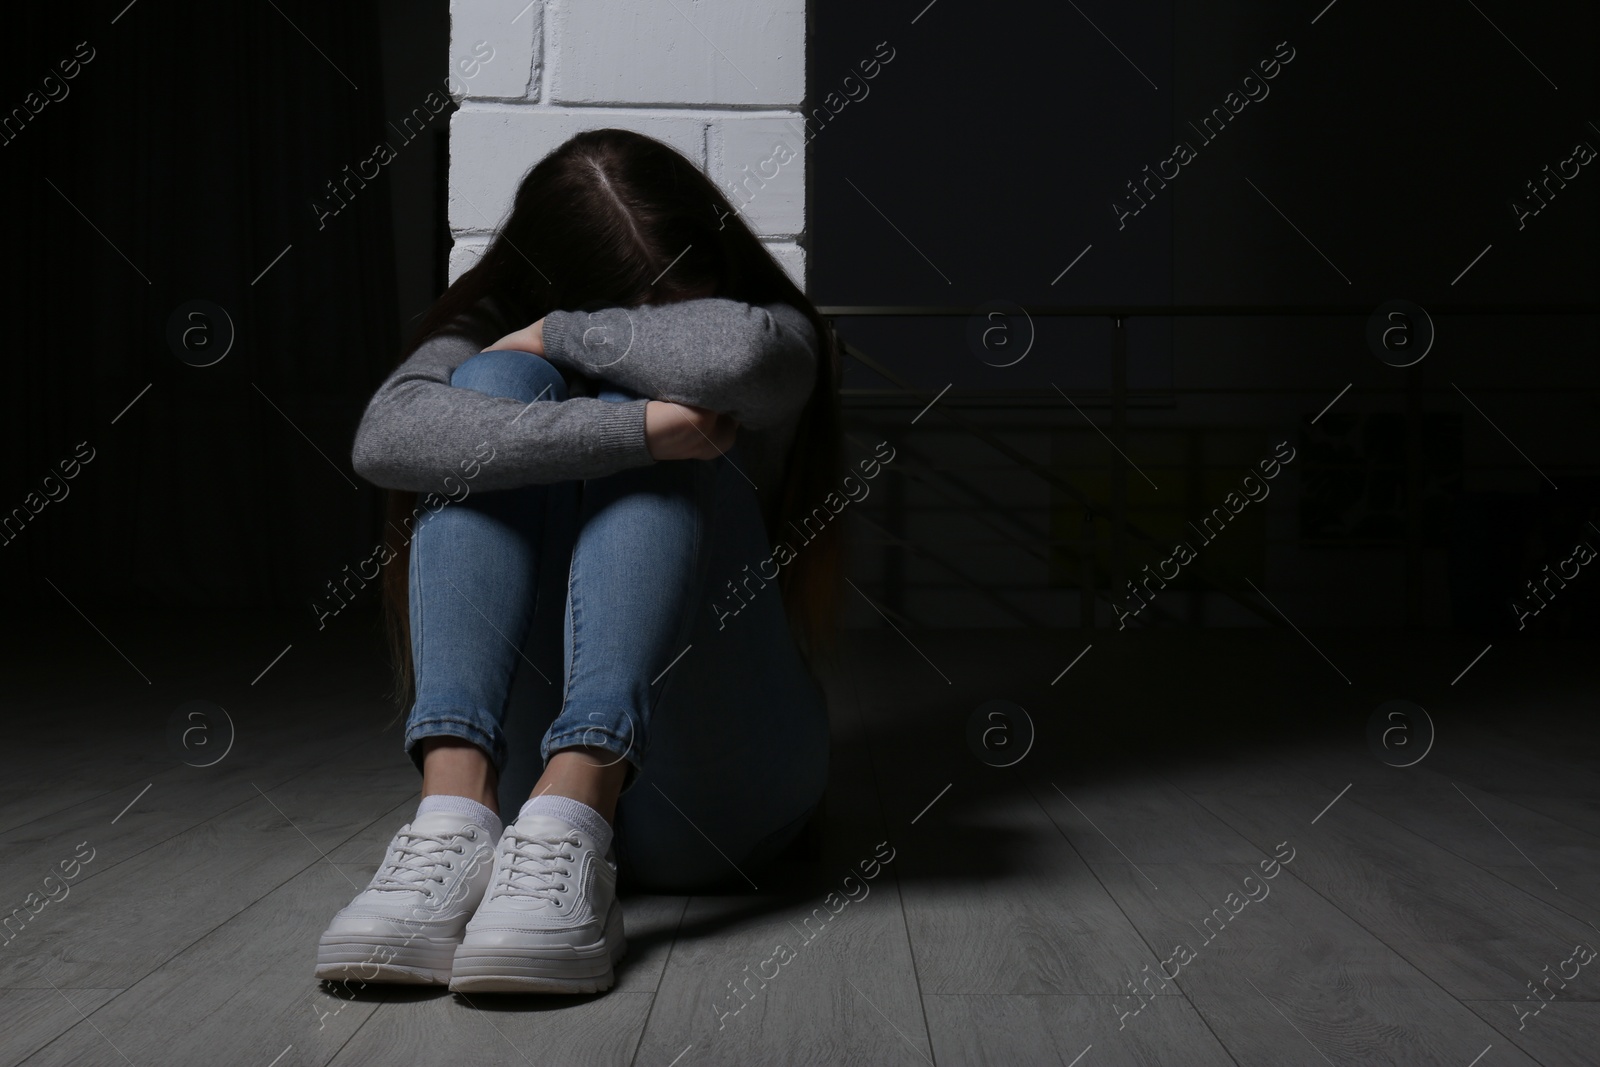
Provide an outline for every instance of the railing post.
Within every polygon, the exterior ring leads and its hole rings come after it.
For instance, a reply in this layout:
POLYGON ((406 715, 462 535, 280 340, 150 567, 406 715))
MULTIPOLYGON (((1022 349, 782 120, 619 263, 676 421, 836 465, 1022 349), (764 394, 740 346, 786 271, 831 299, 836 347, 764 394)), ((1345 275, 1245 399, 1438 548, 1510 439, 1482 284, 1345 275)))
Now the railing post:
POLYGON ((1112 516, 1110 564, 1112 594, 1116 595, 1124 589, 1128 574, 1128 540, 1127 535, 1128 513, 1128 478, 1127 461, 1122 457, 1128 455, 1126 398, 1127 376, 1127 336, 1123 318, 1120 314, 1113 319, 1111 363, 1112 415, 1112 439, 1122 454, 1111 459, 1112 516))
POLYGON ((1418 628, 1422 625, 1423 605, 1423 574, 1422 509, 1425 405, 1421 384, 1421 368, 1415 365, 1405 369, 1406 384, 1405 504, 1405 547, 1405 623, 1408 628, 1418 628))
POLYGON ((1080 627, 1085 630, 1094 629, 1096 621, 1095 603, 1096 599, 1095 563, 1098 553, 1098 533, 1093 512, 1086 509, 1082 513, 1081 534, 1078 540, 1078 556, 1080 563, 1080 627))
POLYGON ((894 613, 904 616, 906 610, 905 597, 905 552, 901 545, 906 539, 906 526, 905 477, 895 476, 887 479, 884 489, 886 496, 886 525, 895 542, 885 545, 883 560, 883 594, 885 602, 894 613))

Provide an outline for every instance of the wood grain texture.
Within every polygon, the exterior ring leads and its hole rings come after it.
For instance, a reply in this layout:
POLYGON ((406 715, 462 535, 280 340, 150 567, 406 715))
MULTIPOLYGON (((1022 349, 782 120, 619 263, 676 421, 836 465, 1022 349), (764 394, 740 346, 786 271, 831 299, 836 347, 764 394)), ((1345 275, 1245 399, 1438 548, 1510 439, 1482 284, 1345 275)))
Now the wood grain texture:
MULTIPOLYGON (((388 993, 375 986, 323 984, 313 977, 316 941, 328 918, 352 893, 344 873, 319 860, 290 873, 260 897, 235 907, 232 915, 202 931, 176 917, 167 924, 169 940, 154 950, 147 941, 161 931, 150 914, 136 915, 127 930, 131 940, 118 955, 128 967, 146 966, 146 974, 91 1017, 94 1027, 82 1022, 26 1062, 31 1065, 110 1062, 95 1051, 109 1038, 133 1063, 267 1063, 291 1043, 295 1049, 279 1063, 326 1063, 355 1033, 363 1020, 389 995, 414 1001, 446 995, 443 990, 426 989, 388 993)), ((95 964, 106 967, 117 941, 107 936, 95 964)), ((204 918, 207 908, 189 907, 204 918)))
MULTIPOLYGON (((1317 1048, 1334 1063, 1465 1063, 1496 1036, 1418 966, 1409 962, 1293 874, 1299 855, 1269 880, 1258 865, 1157 865, 1146 869, 1162 888, 1157 892, 1125 864, 1108 864, 1096 869, 1143 936, 1165 949, 1163 967, 1226 1048, 1241 1064, 1322 1063, 1317 1048)), ((1161 991, 1164 977, 1155 970, 1129 970, 1140 992, 1161 991)), ((1117 1014, 1139 1008, 1144 997, 1124 996, 1112 1010, 1117 1014)), ((1150 1007, 1127 1018, 1127 1030, 1142 1027, 1150 1007)))
MULTIPOLYGON (((1519 1032, 1516 1010, 1528 983, 1580 941, 1600 945, 1600 809, 1591 682, 1574 673, 1578 650, 1498 647, 1453 690, 1449 681, 1482 647, 1348 633, 1318 644, 1360 683, 1352 690, 1293 632, 854 634, 829 682, 834 748, 822 861, 763 872, 758 894, 624 897, 630 949, 613 992, 593 997, 460 997, 435 989, 325 987, 311 977, 317 933, 370 875, 393 831, 413 814, 418 782, 377 695, 386 683, 376 646, 329 630, 227 707, 246 710, 238 751, 209 771, 174 764, 158 736, 184 682, 156 696, 101 675, 68 692, 39 680, 24 686, 24 749, 7 745, 0 840, 9 850, 0 885, 18 904, 42 873, 86 837, 98 850, 67 898, 44 907, 0 953, 0 1064, 124 1063, 112 1042, 134 1063, 296 1065, 387 1063, 804 1064, 1120 1064, 1360 1065, 1593 1064, 1600 1039, 1600 984, 1589 966, 1519 1032), (1366 747, 1367 687, 1377 680, 1438 712, 1439 742, 1418 768, 1386 768, 1366 747), (968 744, 967 721, 979 704, 1000 697, 1025 707, 1037 733, 1017 766, 986 766, 968 744), (1263 899, 1230 910, 1226 899, 1284 841, 1296 850, 1263 899), (1165 985, 1150 976, 1180 940, 1196 953, 1165 985), (881 841, 896 854, 869 883, 858 872, 881 841), (50 718, 68 705, 83 710, 81 736, 67 736, 50 718), (852 868, 866 897, 830 908, 852 868), (795 956, 761 978, 779 942, 795 956), (154 786, 113 825, 110 819, 149 782, 154 786)), ((138 638, 140 666, 181 677, 190 640, 217 660, 188 664, 197 680, 243 686, 283 645, 271 625, 138 638)))
POLYGON ((321 774, 294 776, 223 811, 153 844, 110 832, 92 838, 96 852, 87 870, 107 859, 104 870, 73 884, 67 897, 40 910, 13 943, 17 953, 0 957, 0 985, 32 984, 28 977, 41 973, 57 983, 107 987, 114 975, 128 985, 303 871, 314 868, 352 895, 351 883, 322 854, 396 805, 394 761, 386 746, 370 741, 365 748, 321 774))
POLYGON ((336 1067, 363 1067, 370 1064, 481 1064, 487 1067, 527 1067, 531 1064, 624 1065, 633 1062, 638 1036, 650 1008, 651 994, 612 991, 600 996, 573 997, 500 995, 440 996, 409 1003, 398 999, 383 1004, 363 1020, 355 1036, 330 1060, 307 1060, 336 1067))
POLYGON ((1135 771, 1119 779, 1106 778, 1075 782, 1067 775, 1028 779, 1030 793, 1087 864, 1112 863, 1150 864, 1235 862, 1248 865, 1270 856, 1190 798, 1157 773, 1135 771))
MULTIPOLYGON (((1116 993, 1128 960, 1157 962, 1068 840, 1029 791, 1022 768, 987 766, 970 747, 967 726, 971 712, 996 692, 986 677, 959 683, 928 708, 884 688, 862 703, 883 812, 900 852, 896 873, 901 882, 907 926, 916 954, 917 975, 924 994, 1116 993)), ((1015 648, 993 656, 997 665, 1019 656, 1015 648)), ((935 650, 957 662, 951 651, 935 650)))
MULTIPOLYGON (((883 825, 875 796, 875 765, 864 746, 836 746, 832 754, 823 855, 815 865, 762 879, 763 885, 784 887, 753 895, 691 898, 640 1048, 638 1064, 667 1064, 688 1048, 684 1063, 738 1065, 769 1062, 790 1064, 925 1063, 929 1048, 912 953, 901 902, 900 868, 905 851, 900 835, 883 825)), ((847 678, 832 678, 829 687, 835 730, 860 730, 856 690, 847 678)))
POLYGON ((1547 1067, 1593 1067, 1600 1055, 1600 1004, 1557 1001, 1548 1004, 1536 1017, 1528 1018, 1513 1009, 1512 1002, 1469 1001, 1466 1005, 1480 1016, 1503 1037, 1496 1043, 1496 1054, 1508 1047, 1515 1047, 1547 1067))
POLYGON ((1198 766, 1175 781, 1197 801, 1263 847, 1289 840, 1297 851, 1292 873, 1425 973, 1452 995, 1463 999, 1493 999, 1523 987, 1531 964, 1577 936, 1578 921, 1361 805, 1339 802, 1324 814, 1317 813, 1337 795, 1285 754, 1276 762, 1263 762, 1246 779, 1198 766))
MULTIPOLYGON (((5 1019, 4 1036, 0 1040, 0 1063, 16 1064, 56 1039, 121 992, 121 989, 79 988, 45 988, 0 989, 0 1018, 5 1019)), ((104 1056, 114 1056, 113 1050, 105 1045, 104 1056)))
MULTIPOLYGON (((1384 766, 1367 753, 1320 750, 1297 756, 1298 764, 1333 792, 1349 783, 1351 790, 1340 802, 1356 805, 1407 830, 1581 921, 1600 917, 1600 838, 1468 778, 1438 773, 1427 762, 1401 769, 1384 766)), ((1493 768, 1485 765, 1481 770, 1494 775, 1493 768)))
POLYGON ((1161 1067, 1179 1063, 1196 1067, 1219 1067, 1235 1063, 1195 1009, 1182 997, 1160 997, 1133 1023, 1121 1027, 1117 1014, 1117 998, 1105 996, 1019 995, 930 995, 925 998, 938 1063, 990 1067, 1014 1067, 1038 1064, 1121 1067, 1161 1067))

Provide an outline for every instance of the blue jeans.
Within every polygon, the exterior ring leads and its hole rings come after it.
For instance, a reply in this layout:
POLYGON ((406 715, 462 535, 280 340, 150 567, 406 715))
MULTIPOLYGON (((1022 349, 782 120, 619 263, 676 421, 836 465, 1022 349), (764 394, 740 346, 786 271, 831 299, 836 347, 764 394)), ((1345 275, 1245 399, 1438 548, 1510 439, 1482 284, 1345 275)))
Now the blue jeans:
MULTIPOLYGON (((829 735, 825 695, 807 670, 788 628, 776 581, 748 580, 772 553, 755 491, 745 477, 738 443, 716 460, 663 461, 604 477, 486 492, 473 489, 418 521, 410 548, 409 603, 416 695, 404 736, 405 749, 420 770, 423 738, 442 735, 466 739, 484 750, 501 775, 501 813, 512 819, 542 764, 563 747, 605 748, 630 766, 615 817, 617 860, 625 880, 666 892, 745 882, 798 835, 826 789, 829 735), (513 691, 532 694, 520 707, 520 745, 506 730, 513 691), (747 592, 738 615, 727 614, 729 580, 747 592), (547 634, 557 625, 563 632, 559 665, 547 634)), ((552 364, 527 352, 491 351, 466 360, 453 374, 452 385, 528 403, 566 400, 566 383, 552 364)), ((600 400, 638 399, 602 381, 600 400)))

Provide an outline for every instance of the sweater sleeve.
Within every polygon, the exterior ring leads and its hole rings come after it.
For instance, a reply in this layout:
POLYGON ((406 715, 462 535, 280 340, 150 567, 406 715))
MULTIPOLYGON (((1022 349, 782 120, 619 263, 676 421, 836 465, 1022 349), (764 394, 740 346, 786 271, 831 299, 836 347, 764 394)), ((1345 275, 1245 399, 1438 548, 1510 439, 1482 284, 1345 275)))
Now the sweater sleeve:
POLYGON ((449 384, 454 369, 479 352, 485 342, 457 333, 443 333, 427 339, 380 385, 364 412, 353 440, 352 459, 355 472, 370 482, 391 489, 444 493, 453 499, 472 490, 492 490, 603 476, 656 462, 647 449, 644 422, 646 399, 618 402, 585 397, 527 403, 449 384))
POLYGON ((793 419, 809 398, 817 371, 818 343, 811 322, 801 311, 783 302, 756 306, 725 298, 712 297, 659 304, 610 308, 594 311, 555 311, 545 317, 542 328, 546 360, 589 377, 607 380, 641 396, 708 408, 732 416, 739 424, 753 430, 769 429, 793 419))

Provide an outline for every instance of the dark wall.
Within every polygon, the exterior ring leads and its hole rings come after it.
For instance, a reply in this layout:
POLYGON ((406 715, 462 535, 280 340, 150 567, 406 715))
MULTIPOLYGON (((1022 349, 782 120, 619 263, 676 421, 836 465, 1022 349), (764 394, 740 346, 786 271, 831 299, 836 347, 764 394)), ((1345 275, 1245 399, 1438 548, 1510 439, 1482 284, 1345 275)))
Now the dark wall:
MULTIPOLYGON (((1148 390, 1132 404, 1126 449, 1166 491, 1129 479, 1133 503, 1177 526, 1210 498, 1195 489, 1199 461, 1248 464, 1240 439, 1293 440, 1307 458, 1256 556, 1262 573, 1313 621, 1375 623, 1506 618, 1509 596, 1549 558, 1568 556, 1598 508, 1600 377, 1595 371, 1600 163, 1569 164, 1539 213, 1524 184, 1570 158, 1579 141, 1600 150, 1593 51, 1600 12, 1592 5, 1484 9, 1444 2, 1396 6, 1357 0, 1189 5, 988 4, 980 13, 944 2, 872 11, 838 0, 816 0, 809 68, 813 108, 878 50, 895 55, 826 120, 812 119, 809 234, 812 295, 823 305, 1181 305, 1330 308, 1330 313, 1128 318, 1128 384, 1148 390), (1372 311, 1399 297, 1430 312, 1438 339, 1424 361, 1405 369, 1378 358, 1365 336, 1372 311), (1422 557, 1405 560, 1407 494, 1421 495, 1422 557), (1588 314, 1486 314, 1506 304, 1587 306, 1588 314), (1409 613, 1399 570, 1409 568, 1427 602, 1409 613), (1180 141, 1194 151, 1189 161, 1165 164, 1180 141), (1215 107, 1226 116, 1197 131, 1215 107)), ((1028 391, 1056 403, 1056 384, 1102 425, 1110 425, 1111 319, 1037 318, 1037 346, 1016 366, 992 367, 972 354, 967 317, 835 320, 841 334, 931 395, 952 382, 951 404, 1028 391)), ((1121 462, 1062 401, 1010 438, 1037 456, 1093 465, 1121 462)), ((951 464, 1005 463, 969 436, 951 464)), ((851 363, 846 384, 870 391, 890 383, 851 363)), ((905 439, 930 443, 941 427, 931 414, 905 439)), ((1103 489, 1105 469, 1081 477, 1103 489)), ((1134 568, 1155 555, 1136 547, 1134 568)))
POLYGON ((442 279, 437 171, 442 134, 402 141, 386 124, 444 81, 448 6, 442 1, 234 4, 115 2, 67 5, 11 23, 12 59, 0 77, 0 108, 13 117, 0 156, 9 202, 0 233, 15 272, 7 300, 6 457, 0 507, 38 512, 14 518, 0 546, 0 582, 9 605, 73 602, 179 606, 308 604, 325 581, 368 554, 377 529, 377 493, 349 473, 349 443, 366 398, 398 359, 402 324, 424 308, 442 279), (376 178, 346 185, 341 204, 327 188, 370 157, 380 140, 393 143, 397 156, 376 178))
MULTIPOLYGON (((1129 382, 1161 394, 1134 414, 1134 430, 1296 436, 1314 461, 1293 508, 1293 545, 1273 558, 1292 584, 1322 589, 1321 617, 1334 618, 1351 576, 1376 571, 1358 551, 1331 558, 1329 545, 1394 535, 1394 466, 1409 447, 1443 454, 1427 503, 1433 598, 1531 575, 1591 517, 1597 419, 1594 315, 1473 315, 1487 304, 1592 301, 1597 279, 1595 165, 1587 165, 1520 227, 1512 204, 1580 139, 1600 147, 1593 69, 1594 8, 1479 10, 1445 3, 1399 9, 1353 0, 1291 12, 1273 4, 1122 7, 1000 3, 974 13, 944 0, 914 11, 815 0, 807 59, 813 106, 858 97, 814 126, 809 159, 811 291, 820 304, 1335 304, 1362 309, 1349 316, 1129 320, 1129 382), (1402 370, 1379 361, 1365 344, 1366 310, 1398 296, 1433 311, 1440 340, 1423 364, 1402 370), (1295 55, 1208 145, 1191 128, 1282 43, 1295 55), (1114 204, 1182 138, 1198 151, 1137 215, 1120 218, 1114 204), (1352 387, 1314 428, 1307 424, 1345 385, 1352 387), (880 63, 862 87, 862 61, 880 63)), ((12 16, 13 61, 0 72, 0 168, 10 200, 0 230, 15 276, 7 294, 5 462, 0 468, 0 584, 10 605, 105 601, 131 605, 303 605, 371 549, 378 527, 378 494, 349 473, 347 449, 364 401, 397 358, 403 331, 443 284, 443 116, 335 212, 326 187, 394 136, 386 125, 439 81, 448 29, 444 0, 229 6, 111 0, 12 16), (175 318, 192 301, 206 301, 201 318, 175 318)), ((1102 419, 1111 363, 1106 320, 1040 320, 1036 352, 1009 369, 975 360, 960 319, 839 322, 846 336, 935 392, 1065 388, 1102 419)), ((884 383, 851 366, 851 387, 884 383)), ((1374 585, 1360 593, 1376 605, 1392 591, 1374 585)))
POLYGON ((886 43, 895 56, 827 122, 812 122, 811 263, 814 296, 823 303, 975 303, 997 295, 1023 303, 1252 302, 1375 302, 1400 289, 1416 300, 1578 300, 1592 296, 1596 281, 1595 194, 1586 189, 1587 168, 1560 193, 1559 209, 1519 230, 1509 204, 1525 181, 1569 154, 1576 140, 1594 140, 1596 10, 1591 4, 1497 12, 1499 31, 1470 5, 1436 2, 1398 8, 1357 0, 1338 0, 1327 12, 1263 3, 1083 7, 1007 2, 986 5, 981 15, 937 2, 911 23, 903 10, 815 0, 807 72, 814 107, 886 43), (1125 184, 1170 155, 1179 139, 1193 144, 1197 157, 1121 226, 1112 204, 1128 196, 1125 184), (1253 72, 1262 84, 1210 144, 1194 127, 1253 72), (1482 261, 1464 290, 1449 283, 1485 244, 1498 240, 1507 254, 1482 261), (1051 282, 1085 245, 1095 249, 1053 287, 1051 282), (1271 79, 1259 79, 1259 64, 1287 56, 1271 79))

